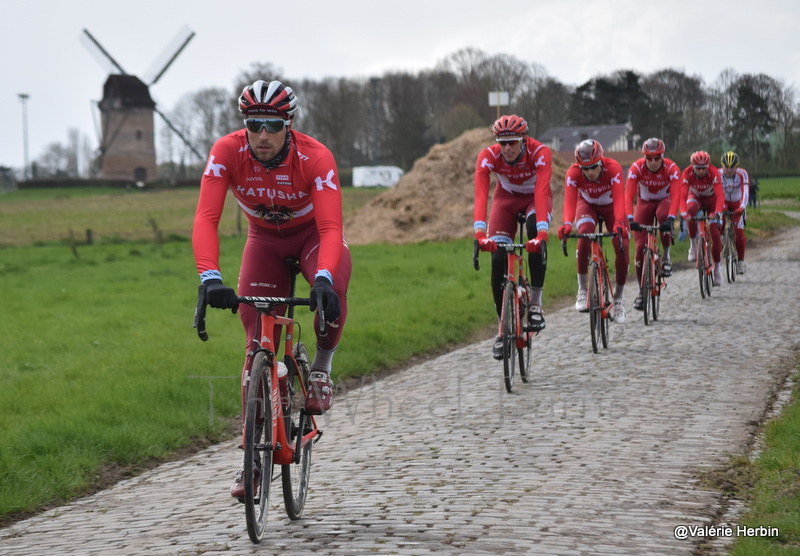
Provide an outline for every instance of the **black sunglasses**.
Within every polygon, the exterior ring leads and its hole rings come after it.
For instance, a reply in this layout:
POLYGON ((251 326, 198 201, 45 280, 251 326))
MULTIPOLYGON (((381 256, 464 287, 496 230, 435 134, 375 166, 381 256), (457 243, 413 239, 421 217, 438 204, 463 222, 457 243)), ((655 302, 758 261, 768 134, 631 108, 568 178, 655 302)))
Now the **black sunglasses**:
POLYGON ((276 133, 281 131, 290 124, 290 120, 276 119, 264 119, 251 118, 243 120, 248 131, 255 133, 260 133, 262 129, 266 129, 267 132, 272 133, 276 133))
POLYGON ((595 169, 601 165, 601 163, 599 162, 589 166, 581 166, 581 169, 584 170, 591 170, 595 169))

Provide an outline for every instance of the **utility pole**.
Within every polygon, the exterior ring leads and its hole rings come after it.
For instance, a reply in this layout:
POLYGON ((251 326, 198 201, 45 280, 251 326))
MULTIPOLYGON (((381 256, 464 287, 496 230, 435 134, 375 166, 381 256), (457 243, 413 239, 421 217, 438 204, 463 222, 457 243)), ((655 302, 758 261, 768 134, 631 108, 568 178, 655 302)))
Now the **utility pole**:
POLYGON ((23 134, 24 156, 24 162, 23 179, 30 179, 30 166, 29 161, 28 138, 27 106, 27 102, 30 95, 26 93, 20 93, 18 95, 22 103, 23 109, 23 134))

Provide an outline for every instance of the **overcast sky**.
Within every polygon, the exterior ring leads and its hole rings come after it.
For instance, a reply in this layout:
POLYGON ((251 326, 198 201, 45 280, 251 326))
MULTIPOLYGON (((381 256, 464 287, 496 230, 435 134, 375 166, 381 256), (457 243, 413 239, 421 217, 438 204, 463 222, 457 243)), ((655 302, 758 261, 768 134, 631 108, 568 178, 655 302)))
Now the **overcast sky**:
MULTIPOLYGON (((185 25, 197 34, 150 92, 161 109, 169 112, 186 92, 214 86, 232 89, 236 76, 256 62, 268 62, 283 70, 287 82, 302 78, 377 76, 389 70, 419 71, 430 67, 461 48, 474 47, 490 55, 504 53, 544 67, 547 74, 568 85, 579 85, 594 77, 627 68, 643 73, 671 67, 702 78, 706 84, 711 84, 728 67, 739 73, 764 73, 800 89, 800 7, 796 0, 726 1, 683 0, 647 2, 636 0, 537 0, 502 2, 467 0, 408 0, 390 3, 356 0, 312 0, 293 2, 226 2, 207 0, 138 0, 134 3, 92 0, 5 0, 0 9, 0 165, 20 168, 24 165, 23 106, 18 94, 27 93, 29 159, 36 160, 51 142, 67 143, 67 129, 78 128, 97 146, 96 109, 107 73, 79 39, 86 27, 129 74, 144 75, 185 25)), ((302 109, 302 90, 297 90, 302 109)))

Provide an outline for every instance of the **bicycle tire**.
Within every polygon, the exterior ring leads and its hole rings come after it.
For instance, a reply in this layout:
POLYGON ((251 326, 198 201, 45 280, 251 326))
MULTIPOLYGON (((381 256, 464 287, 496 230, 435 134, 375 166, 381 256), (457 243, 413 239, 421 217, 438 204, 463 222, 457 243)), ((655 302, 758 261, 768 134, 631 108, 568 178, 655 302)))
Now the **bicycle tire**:
POLYGON ((511 393, 513 389, 515 378, 515 370, 517 354, 515 329, 516 331, 516 309, 515 286, 514 282, 506 282, 504 288, 502 306, 502 333, 504 381, 507 392, 511 393))
POLYGON ((704 300, 706 296, 706 268, 707 264, 705 258, 706 254, 702 239, 698 239, 697 254, 697 264, 699 283, 701 296, 704 300))
POLYGON ((247 397, 244 438, 244 473, 245 511, 248 535, 253 543, 259 543, 264 536, 269 506, 269 497, 273 474, 272 427, 272 408, 269 402, 271 371, 268 358, 264 352, 258 352, 254 358, 251 369, 247 397), (258 478, 253 477, 258 473, 258 478))
POLYGON ((735 282, 738 269, 738 257, 735 242, 735 233, 731 225, 726 232, 725 248, 726 252, 725 256, 726 264, 726 274, 728 283, 732 283, 735 282))
POLYGON ((657 321, 659 316, 661 292, 664 284, 662 273, 660 260, 656 259, 654 263, 652 275, 655 282, 653 289, 652 302, 651 301, 652 317, 652 321, 657 321))
POLYGON ((704 281, 705 287, 706 296, 709 297, 711 296, 712 283, 712 278, 713 264, 710 253, 707 240, 704 243, 704 259, 706 267, 704 275, 706 280, 704 281))
POLYGON ((602 316, 601 312, 602 310, 601 303, 599 278, 597 264, 591 263, 589 273, 589 304, 590 326, 593 353, 598 353, 601 340, 600 335, 602 316))
POLYGON ((650 311, 652 292, 652 253, 649 249, 645 249, 644 254, 642 273, 642 284, 641 289, 644 324, 649 326, 650 318, 650 311))
POLYGON ((310 432, 310 417, 304 412, 305 400, 301 383, 307 385, 310 373, 309 356, 306 346, 298 342, 293 349, 294 358, 286 356, 284 360, 288 370, 289 393, 288 412, 284 417, 287 441, 294 449, 294 463, 281 465, 282 488, 285 508, 288 516, 291 520, 296 520, 301 517, 307 497, 311 464, 312 441, 301 446, 299 442, 306 433, 310 432))
POLYGON ((601 343, 604 349, 607 348, 610 340, 610 312, 612 303, 611 286, 608 272, 605 266, 600 274, 601 284, 602 309, 599 314, 601 343))
POLYGON ((530 374, 532 351, 532 343, 533 333, 524 331, 528 321, 528 312, 530 309, 530 288, 527 280, 523 280, 520 285, 525 293, 524 297, 519 306, 520 316, 520 320, 523 331, 523 337, 525 341, 525 347, 518 348, 520 377, 523 383, 527 383, 529 379, 530 374))

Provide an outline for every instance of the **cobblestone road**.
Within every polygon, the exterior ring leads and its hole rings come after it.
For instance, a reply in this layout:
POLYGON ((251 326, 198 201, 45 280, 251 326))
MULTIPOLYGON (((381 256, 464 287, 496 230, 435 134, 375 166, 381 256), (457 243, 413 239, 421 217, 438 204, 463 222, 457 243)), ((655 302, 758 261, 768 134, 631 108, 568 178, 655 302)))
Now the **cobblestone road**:
MULTIPOLYGON (((677 525, 708 525, 718 509, 719 496, 698 482, 698 473, 724 462, 727 454, 743 452, 787 370, 800 333, 800 232, 797 228, 766 248, 748 251, 748 271, 735 284, 714 288, 710 299, 701 300, 694 270, 676 271, 663 297, 661 320, 647 327, 633 309, 626 324, 613 326, 610 348, 593 355, 588 332, 588 317, 570 309, 548 314, 548 327, 537 340, 538 362, 533 379, 507 395, 502 384, 502 365, 490 359, 490 340, 472 345, 378 381, 371 381, 339 398, 326 420, 325 436, 315 448, 312 487, 303 520, 291 523, 277 504, 271 509, 269 537, 257 547, 248 541, 242 506, 230 500, 227 490, 241 454, 230 441, 183 461, 170 463, 90 497, 0 530, 0 553, 11 555, 72 554, 205 554, 308 553, 335 554, 692 554, 697 539, 677 540, 672 533, 677 525)), ((632 286, 626 299, 630 308, 634 292, 632 286)))

